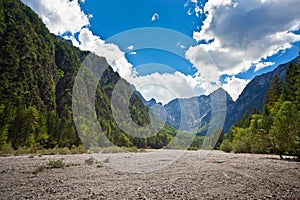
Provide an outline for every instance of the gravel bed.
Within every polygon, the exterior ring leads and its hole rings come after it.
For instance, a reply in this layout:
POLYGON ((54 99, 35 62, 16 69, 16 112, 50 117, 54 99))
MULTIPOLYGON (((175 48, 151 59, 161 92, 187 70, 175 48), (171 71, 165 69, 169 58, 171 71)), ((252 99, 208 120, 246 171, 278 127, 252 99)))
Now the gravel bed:
POLYGON ((96 154, 65 155, 21 156, 0 157, 0 199, 300 199, 300 162, 279 160, 278 156, 268 155, 242 154, 225 153, 220 151, 207 151, 203 150, 195 151, 162 150, 140 153, 96 154), (37 173, 33 173, 39 166, 46 166, 49 161, 60 159, 69 166, 62 168, 46 168, 37 173), (94 160, 93 164, 87 161, 94 160))

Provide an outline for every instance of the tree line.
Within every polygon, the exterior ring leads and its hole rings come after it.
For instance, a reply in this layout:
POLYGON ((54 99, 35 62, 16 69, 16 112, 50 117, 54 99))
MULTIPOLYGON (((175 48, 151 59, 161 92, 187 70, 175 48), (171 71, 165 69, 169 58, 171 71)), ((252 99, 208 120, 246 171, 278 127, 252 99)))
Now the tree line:
POLYGON ((255 108, 250 115, 250 113, 246 113, 244 117, 230 129, 229 133, 224 136, 224 139, 220 146, 220 149, 228 152, 233 151, 239 153, 271 153, 278 154, 282 160, 283 155, 294 155, 300 157, 300 63, 295 63, 291 62, 288 66, 284 79, 282 81, 276 74, 273 78, 269 88, 266 94, 262 112, 258 112, 255 108))

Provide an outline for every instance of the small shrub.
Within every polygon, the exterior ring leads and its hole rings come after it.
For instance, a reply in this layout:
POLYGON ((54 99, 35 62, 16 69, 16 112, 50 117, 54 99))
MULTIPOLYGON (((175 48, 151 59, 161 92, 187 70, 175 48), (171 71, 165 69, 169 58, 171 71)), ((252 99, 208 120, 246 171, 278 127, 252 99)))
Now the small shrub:
POLYGON ((110 157, 108 157, 102 161, 104 162, 102 163, 109 163, 110 161, 110 157))
POLYGON ((31 173, 36 174, 45 170, 46 169, 62 168, 66 167, 77 166, 81 164, 75 163, 69 163, 67 164, 62 161, 62 159, 58 159, 60 160, 53 160, 47 161, 49 162, 45 165, 39 166, 31 173))
POLYGON ((82 145, 77 146, 73 145, 70 150, 70 153, 73 154, 82 154, 87 152, 84 146, 82 145))
POLYGON ((188 150, 195 151, 199 150, 199 148, 194 146, 190 146, 188 149, 188 150))
POLYGON ((136 147, 122 147, 120 148, 126 152, 135 152, 135 153, 139 152, 139 149, 136 147))
POLYGON ((67 163, 69 164, 65 164, 65 167, 77 166, 81 165, 78 163, 67 163))
POLYGON ((15 155, 19 155, 30 154, 35 153, 35 150, 33 148, 29 147, 24 146, 26 147, 20 147, 15 151, 15 155))
POLYGON ((70 152, 69 148, 65 147, 63 148, 55 148, 56 153, 60 154, 61 155, 65 155, 70 154, 70 152))
POLYGON ((52 160, 48 161, 47 166, 47 168, 51 169, 54 168, 64 168, 66 164, 61 160, 63 159, 58 159, 60 160, 52 160))
POLYGON ((98 168, 102 168, 104 166, 102 162, 101 161, 97 161, 96 164, 97 164, 96 167, 98 168))
POLYGON ((244 140, 238 140, 236 141, 232 144, 233 150, 235 153, 249 153, 250 151, 250 146, 248 142, 244 140))
POLYGON ((38 150, 37 153, 37 154, 44 155, 55 155, 55 150, 53 149, 40 149, 42 150, 38 150))
POLYGON ((31 172, 34 174, 38 174, 36 173, 42 172, 48 167, 45 166, 41 166, 37 167, 34 171, 31 172))
POLYGON ((5 144, 1 146, 0 151, 0 156, 7 156, 15 154, 15 150, 12 148, 10 144, 5 144))
POLYGON ((94 164, 94 159, 92 158, 87 159, 85 160, 85 164, 90 165, 94 164))
POLYGON ((143 149, 139 149, 139 152, 146 152, 146 149, 142 148, 143 149))
POLYGON ((225 140, 221 143, 220 147, 220 151, 221 150, 228 153, 232 151, 232 145, 230 141, 229 140, 225 140))

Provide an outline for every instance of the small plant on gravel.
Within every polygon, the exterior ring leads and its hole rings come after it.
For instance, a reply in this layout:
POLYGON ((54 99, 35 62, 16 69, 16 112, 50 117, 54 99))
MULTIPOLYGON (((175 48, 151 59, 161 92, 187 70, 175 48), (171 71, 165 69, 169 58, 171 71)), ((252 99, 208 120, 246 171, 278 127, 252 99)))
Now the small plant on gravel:
POLYGON ((102 168, 104 166, 103 163, 104 162, 98 161, 95 163, 97 164, 96 167, 98 168, 102 168))
POLYGON ((77 166, 81 165, 78 163, 69 163, 64 166, 66 167, 77 166))
POLYGON ((66 164, 60 159, 58 160, 52 160, 48 161, 47 166, 47 168, 51 169, 52 168, 64 168, 66 164))
POLYGON ((75 166, 81 165, 77 163, 69 163, 67 164, 62 161, 62 159, 57 159, 59 160, 53 160, 47 161, 49 162, 45 165, 39 166, 34 170, 31 172, 34 174, 38 174, 36 173, 42 172, 46 169, 61 168, 75 166))
POLYGON ((92 158, 87 159, 85 160, 85 164, 90 165, 94 164, 94 159, 92 158))
POLYGON ((104 162, 102 163, 109 163, 110 161, 110 157, 108 157, 102 161, 104 162))
POLYGON ((37 167, 33 172, 32 170, 32 174, 36 174, 43 171, 48 167, 45 166, 41 166, 37 167))

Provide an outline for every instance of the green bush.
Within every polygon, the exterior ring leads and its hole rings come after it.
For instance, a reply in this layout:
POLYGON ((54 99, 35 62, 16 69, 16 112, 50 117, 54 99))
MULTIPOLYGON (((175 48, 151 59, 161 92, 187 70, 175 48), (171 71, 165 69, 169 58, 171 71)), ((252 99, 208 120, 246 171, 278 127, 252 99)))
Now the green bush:
POLYGON ((234 141, 234 142, 232 146, 234 152, 237 153, 250 153, 250 146, 248 142, 244 140, 238 140, 234 141))
POLYGON ((230 141, 229 140, 225 140, 221 143, 220 147, 220 151, 221 150, 225 152, 229 152, 228 153, 232 151, 232 145, 230 141))
POLYGON ((34 171, 31 172, 34 174, 38 174, 36 173, 43 172, 46 168, 46 166, 41 166, 37 167, 34 171))
POLYGON ((33 154, 37 151, 36 147, 30 147, 22 146, 24 147, 20 147, 15 151, 15 155, 20 155, 29 154, 33 154))
POLYGON ((92 158, 87 159, 85 160, 85 164, 89 165, 93 165, 94 163, 94 159, 92 158))
POLYGON ((73 154, 80 154, 87 153, 87 152, 84 146, 82 145, 77 146, 73 145, 70 150, 70 153, 73 154))
POLYGON ((48 161, 47 166, 47 168, 51 169, 54 168, 64 168, 66 164, 61 160, 63 159, 58 159, 60 160, 52 160, 48 161))
POLYGON ((0 151, 0 156, 7 156, 15 154, 15 150, 12 148, 10 144, 5 144, 1 146, 0 151))

